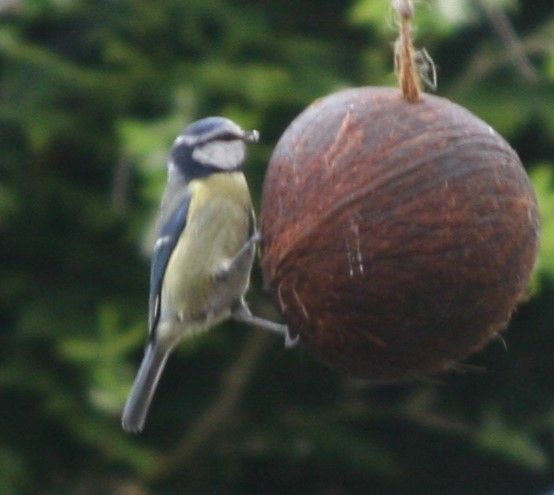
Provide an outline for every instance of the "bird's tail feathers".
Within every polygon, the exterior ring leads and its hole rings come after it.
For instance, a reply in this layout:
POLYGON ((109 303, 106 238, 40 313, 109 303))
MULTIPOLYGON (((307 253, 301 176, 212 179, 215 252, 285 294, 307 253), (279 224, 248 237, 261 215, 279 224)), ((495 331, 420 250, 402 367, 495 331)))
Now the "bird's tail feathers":
POLYGON ((142 431, 155 391, 169 355, 169 351, 160 349, 156 342, 150 342, 147 347, 141 365, 126 403, 122 415, 122 427, 126 432, 135 433, 142 431))

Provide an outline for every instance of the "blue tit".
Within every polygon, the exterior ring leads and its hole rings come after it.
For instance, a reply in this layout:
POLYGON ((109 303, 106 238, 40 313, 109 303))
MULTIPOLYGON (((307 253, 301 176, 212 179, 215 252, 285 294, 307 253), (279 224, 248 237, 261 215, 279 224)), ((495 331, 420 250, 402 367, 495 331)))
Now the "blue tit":
POLYGON ((122 414, 122 426, 125 431, 138 432, 142 430, 155 390, 168 357, 177 344, 184 338, 204 331, 229 318, 285 335, 285 345, 292 346, 297 342, 289 334, 287 327, 253 316, 244 300, 244 296, 248 288, 258 237, 250 194, 242 168, 246 152, 246 143, 258 142, 258 131, 245 131, 229 119, 209 116, 190 125, 175 139, 168 161, 168 179, 161 205, 151 265, 149 307, 149 337, 143 360, 122 414))

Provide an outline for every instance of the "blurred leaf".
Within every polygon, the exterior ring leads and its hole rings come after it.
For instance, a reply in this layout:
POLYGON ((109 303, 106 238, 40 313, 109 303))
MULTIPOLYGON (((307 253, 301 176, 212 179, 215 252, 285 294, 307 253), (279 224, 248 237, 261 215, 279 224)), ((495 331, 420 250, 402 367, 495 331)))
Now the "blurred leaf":
MULTIPOLYGON (((416 10, 416 14, 413 22, 417 27, 418 36, 424 36, 430 33, 443 36, 452 33, 454 29, 462 26, 479 18, 473 3, 468 0, 461 0, 454 2, 447 0, 435 0, 431 2, 421 3, 416 10)), ((353 4, 349 14, 349 21, 356 25, 369 25, 383 34, 389 36, 396 30, 394 26, 394 18, 390 0, 359 0, 353 4)))
POLYGON ((549 465, 549 460, 544 450, 536 440, 528 433, 508 427, 499 414, 489 414, 485 419, 476 440, 480 447, 491 454, 501 457, 511 462, 522 465, 532 470, 541 471, 546 471, 549 465))
POLYGON ((11 191, 4 185, 0 184, 0 229, 2 228, 2 224, 9 221, 10 217, 15 214, 16 214, 20 206, 20 201, 16 194, 11 191))
POLYGON ((551 113, 541 102, 554 101, 554 87, 542 86, 528 86, 514 90, 513 86, 505 85, 482 84, 478 87, 472 87, 468 89, 461 95, 456 95, 456 101, 469 109, 490 125, 503 136, 508 136, 513 134, 527 121, 539 116, 547 122, 552 132, 554 133, 554 118, 551 113))
POLYGON ((122 330, 117 309, 107 303, 99 309, 99 322, 96 334, 92 337, 67 337, 59 341, 59 352, 66 361, 85 369, 90 374, 89 397, 92 404, 100 410, 118 414, 129 388, 130 378, 124 365, 128 353, 144 340, 145 331, 143 324, 138 324, 128 329, 122 330))
POLYGON ((23 493, 24 490, 29 488, 29 484, 26 478, 28 475, 28 466, 26 466, 22 456, 13 451, 10 447, 0 444, 0 492, 7 494, 23 493))
POLYGON ((554 280, 554 164, 550 163, 543 163, 532 168, 530 176, 537 198, 541 219, 541 230, 539 260, 537 271, 540 276, 547 276, 550 280, 554 280))

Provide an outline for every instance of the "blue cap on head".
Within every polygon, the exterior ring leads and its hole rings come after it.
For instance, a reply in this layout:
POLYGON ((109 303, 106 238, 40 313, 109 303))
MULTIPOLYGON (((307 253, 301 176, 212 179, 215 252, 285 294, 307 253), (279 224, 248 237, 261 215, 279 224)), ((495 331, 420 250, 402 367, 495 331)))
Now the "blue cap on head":
POLYGON ((181 134, 181 135, 186 134, 193 136, 199 136, 207 133, 211 134, 213 131, 227 128, 241 131, 240 127, 229 119, 218 116, 211 116, 194 122, 185 128, 181 134))

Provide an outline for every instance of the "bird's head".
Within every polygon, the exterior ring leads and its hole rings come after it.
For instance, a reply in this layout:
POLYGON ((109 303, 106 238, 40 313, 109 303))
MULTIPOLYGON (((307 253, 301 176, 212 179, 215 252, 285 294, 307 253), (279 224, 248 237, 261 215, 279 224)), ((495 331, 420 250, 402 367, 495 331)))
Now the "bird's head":
POLYGON ((246 143, 258 142, 259 134, 256 130, 246 131, 229 119, 222 117, 209 117, 197 121, 187 126, 175 140, 170 154, 169 167, 175 169, 187 178, 201 177, 216 172, 226 172, 240 170, 244 162, 246 151, 246 143))

